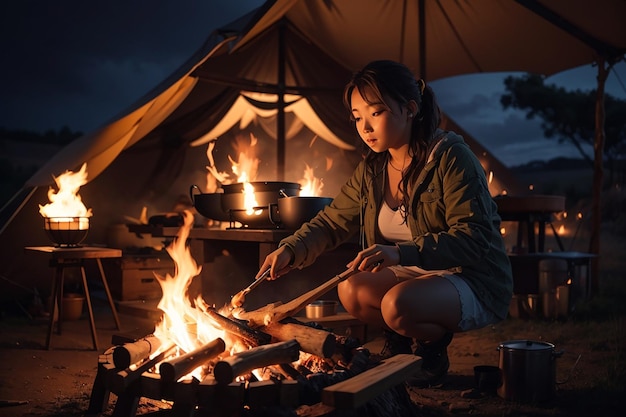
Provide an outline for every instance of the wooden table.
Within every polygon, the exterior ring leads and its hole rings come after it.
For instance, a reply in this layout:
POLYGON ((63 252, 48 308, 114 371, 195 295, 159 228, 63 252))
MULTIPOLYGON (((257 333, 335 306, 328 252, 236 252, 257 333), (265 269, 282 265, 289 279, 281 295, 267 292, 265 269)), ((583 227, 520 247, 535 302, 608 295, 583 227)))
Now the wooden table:
MULTIPOLYGON (((552 218, 554 214, 565 210, 565 197, 561 196, 545 195, 523 195, 519 196, 509 195, 494 197, 497 204, 502 221, 513 221, 518 223, 517 240, 516 248, 515 252, 520 253, 525 252, 529 253, 544 252, 545 248, 545 224, 552 224, 552 218), (535 234, 535 226, 538 230, 535 234)), ((560 248, 563 250, 560 240, 555 232, 555 237, 560 248)))
MULTIPOLYGON (((212 241, 253 242, 258 245, 258 259, 260 267, 267 255, 268 255, 278 247, 278 243, 284 238, 292 234, 294 230, 278 229, 255 229, 243 228, 219 229, 200 227, 190 228, 189 238, 201 241, 208 242, 212 241)), ((173 227, 146 225, 128 225, 129 231, 133 233, 146 234, 150 234, 155 237, 175 237, 179 231, 179 227, 173 227)))
POLYGON ((50 349, 51 339, 54 327, 54 319, 58 308, 57 333, 61 335, 62 327, 62 308, 64 277, 64 270, 68 267, 79 267, 81 272, 83 289, 87 303, 94 349, 98 351, 98 344, 93 311, 83 260, 92 259, 96 261, 109 304, 118 330, 121 328, 120 322, 102 265, 101 258, 119 258, 123 255, 121 250, 112 248, 83 246, 71 247, 41 246, 25 247, 26 251, 51 254, 50 266, 55 267, 52 290, 52 310, 50 315, 49 326, 46 342, 46 349, 50 349))

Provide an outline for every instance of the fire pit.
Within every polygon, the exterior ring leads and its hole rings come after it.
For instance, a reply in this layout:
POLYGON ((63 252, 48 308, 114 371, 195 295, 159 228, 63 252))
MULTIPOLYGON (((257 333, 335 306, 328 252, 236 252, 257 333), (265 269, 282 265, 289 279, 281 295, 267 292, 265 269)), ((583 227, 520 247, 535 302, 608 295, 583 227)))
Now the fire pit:
POLYGON ((79 245, 83 242, 87 235, 89 230, 89 217, 44 217, 44 228, 47 235, 54 244, 59 247, 74 247, 79 245))
POLYGON ((188 210, 184 214, 184 224, 167 250, 176 264, 175 277, 156 275, 163 290, 163 296, 157 307, 164 312, 152 335, 116 344, 99 357, 98 371, 94 382, 88 414, 99 414, 107 404, 110 391, 117 394, 114 416, 134 415, 140 398, 171 401, 176 415, 232 416, 257 410, 264 415, 288 415, 280 407, 292 412, 299 405, 321 404, 340 409, 354 409, 371 403, 373 398, 382 398, 384 415, 408 415, 394 408, 400 402, 412 406, 407 392, 402 383, 409 374, 417 372, 420 358, 413 355, 399 355, 382 362, 375 360, 356 338, 338 336, 316 324, 303 324, 293 317, 309 303, 336 286, 353 273, 350 269, 285 304, 273 303, 256 310, 235 309, 229 304, 218 311, 199 297, 192 301, 179 295, 187 294, 188 284, 200 271, 186 244, 194 218, 188 210), (339 384, 349 379, 350 384, 339 384))
MULTIPOLYGON (((87 414, 100 414, 107 405, 111 391, 117 396, 113 416, 135 416, 140 397, 172 403, 172 409, 183 415, 209 416, 266 415, 315 415, 315 408, 346 410, 368 409, 367 415, 382 416, 413 415, 415 411, 403 381, 419 368, 419 358, 414 355, 397 355, 381 362, 375 361, 356 339, 334 335, 326 330, 294 321, 290 321, 263 328, 272 332, 271 342, 231 355, 222 352, 225 343, 219 338, 194 351, 173 359, 166 358, 176 348, 171 346, 153 356, 154 336, 148 336, 111 347, 100 356, 87 414), (325 353, 326 358, 300 351, 305 347, 308 351, 316 344, 307 339, 319 339, 320 334, 332 341, 332 349, 325 353), (201 378, 183 376, 198 364, 204 364, 209 372, 201 378), (291 338, 296 330, 297 339, 291 338)), ((265 333, 247 329, 258 336, 265 333)))

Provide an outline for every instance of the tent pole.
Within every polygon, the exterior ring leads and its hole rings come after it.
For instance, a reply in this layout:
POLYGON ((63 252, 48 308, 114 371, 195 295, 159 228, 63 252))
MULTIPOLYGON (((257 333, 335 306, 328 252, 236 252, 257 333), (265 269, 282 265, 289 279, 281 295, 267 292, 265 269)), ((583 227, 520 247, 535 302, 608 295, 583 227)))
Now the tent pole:
MULTIPOLYGON (((595 127, 594 150, 594 169, 592 193, 592 220, 591 235, 589 251, 594 254, 599 255, 601 247, 600 240, 600 235, 602 215, 601 208, 601 202, 603 183, 603 153, 605 138, 604 123, 605 125, 605 82, 607 78, 610 67, 606 68, 606 60, 601 55, 597 61, 598 70, 597 79, 597 87, 595 109, 595 127)), ((599 287, 600 260, 597 256, 592 262, 591 281, 591 290, 592 294, 597 294, 599 287)))
POLYGON ((277 162, 277 181, 285 181, 285 149, 286 145, 285 130, 285 101, 284 97, 285 91, 285 35, 284 21, 281 21, 279 27, 278 64, 278 92, 277 133, 277 152, 276 156, 277 162))
POLYGON ((419 36, 419 46, 420 72, 419 77, 424 80, 427 80, 426 67, 426 42, 425 13, 425 0, 420 0, 418 4, 418 8, 419 36))

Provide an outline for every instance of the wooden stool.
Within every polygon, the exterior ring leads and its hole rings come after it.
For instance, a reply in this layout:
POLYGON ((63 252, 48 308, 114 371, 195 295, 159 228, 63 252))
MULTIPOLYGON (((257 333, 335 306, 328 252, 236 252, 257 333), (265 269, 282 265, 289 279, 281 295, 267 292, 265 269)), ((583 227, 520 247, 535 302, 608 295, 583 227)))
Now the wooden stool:
POLYGON ((95 259, 97 263, 108 301, 118 330, 121 328, 120 322, 104 271, 101 260, 103 258, 119 258, 123 255, 121 249, 116 249, 101 247, 90 247, 86 246, 72 247, 39 246, 37 247, 26 247, 24 250, 51 254, 52 258, 50 264, 55 270, 52 288, 52 310, 50 314, 49 327, 46 342, 46 349, 50 350, 50 344, 54 326, 54 318, 58 308, 57 333, 61 335, 62 327, 62 308, 64 277, 64 270, 68 267, 79 267, 81 272, 83 286, 88 309, 92 337, 94 349, 98 351, 98 344, 91 298, 89 291, 84 265, 84 259, 95 259))

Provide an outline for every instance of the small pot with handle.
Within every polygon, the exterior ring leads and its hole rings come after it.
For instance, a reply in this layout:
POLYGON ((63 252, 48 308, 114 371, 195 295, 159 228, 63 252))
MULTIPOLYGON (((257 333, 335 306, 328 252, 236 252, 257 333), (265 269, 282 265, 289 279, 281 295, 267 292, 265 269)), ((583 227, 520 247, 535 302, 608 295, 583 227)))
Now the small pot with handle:
POLYGON ((270 211, 270 217, 274 223, 278 224, 280 222, 286 229, 298 229, 304 223, 310 220, 320 211, 325 207, 332 202, 332 198, 327 197, 305 196, 286 196, 278 199, 277 205, 279 218, 270 211))
POLYGON ((229 214, 222 209, 221 200, 223 193, 202 193, 197 185, 191 185, 189 191, 191 200, 196 210, 206 218, 218 221, 229 221, 229 214))
POLYGON ((528 340, 512 340, 501 343, 498 348, 499 352, 499 366, 501 370, 502 382, 496 391, 501 398, 513 401, 535 403, 547 401, 554 397, 556 389, 556 359, 561 356, 563 352, 555 352, 555 347, 552 343, 528 340))

